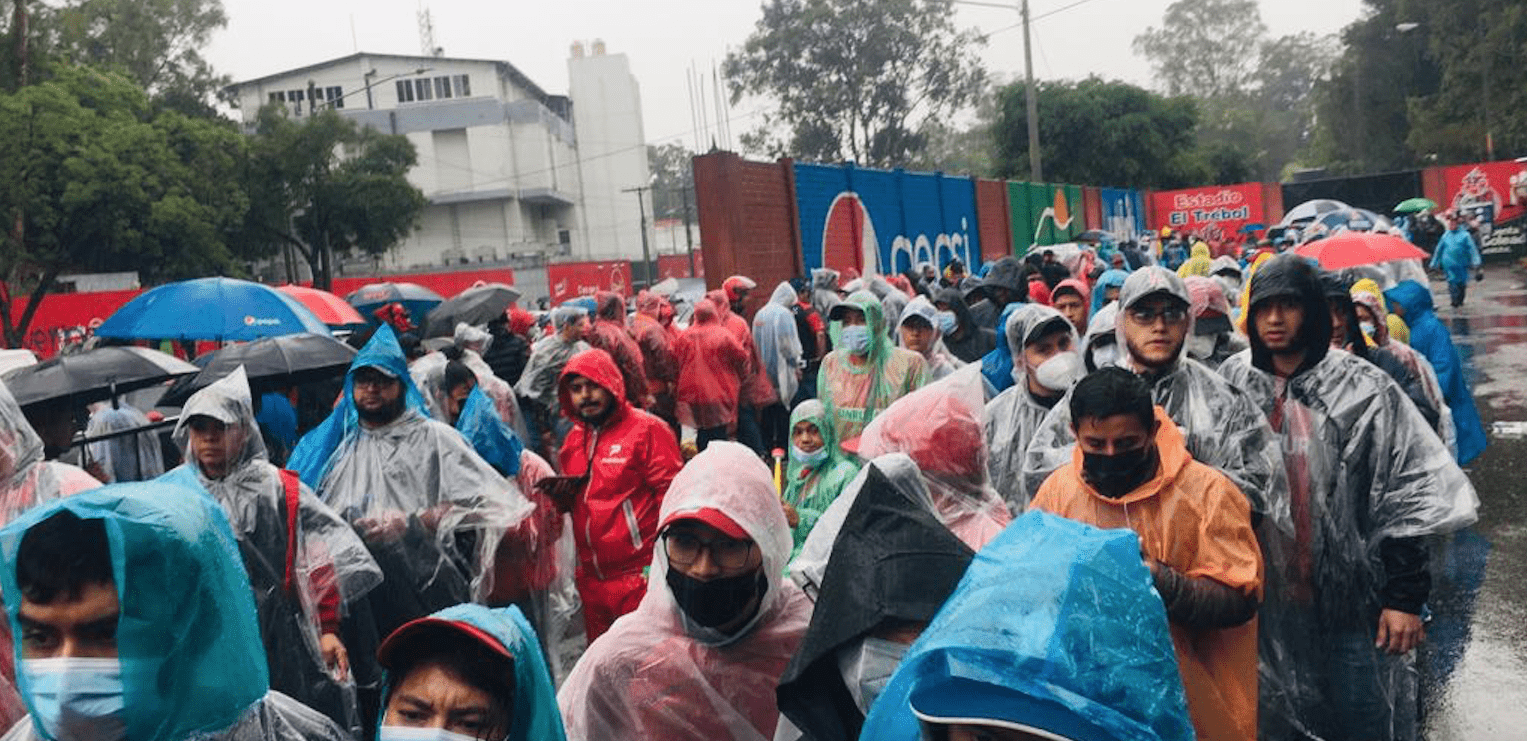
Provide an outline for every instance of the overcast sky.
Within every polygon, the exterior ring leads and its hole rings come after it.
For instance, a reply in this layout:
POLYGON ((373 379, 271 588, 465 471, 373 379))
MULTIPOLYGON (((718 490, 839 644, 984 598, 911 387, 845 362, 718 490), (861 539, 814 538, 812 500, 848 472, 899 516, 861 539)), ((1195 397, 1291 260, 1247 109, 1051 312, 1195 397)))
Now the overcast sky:
MULTIPOLYGON (((362 51, 416 55, 421 50, 417 14, 422 6, 431 10, 436 42, 448 56, 509 60, 550 93, 567 92, 566 62, 572 41, 604 39, 610 53, 626 53, 641 87, 646 138, 652 143, 680 141, 692 147, 711 139, 694 131, 685 74, 692 67, 709 70, 746 39, 760 15, 760 0, 410 0, 223 0, 230 23, 214 37, 206 54, 215 68, 239 81, 362 51)), ((1131 39, 1147 26, 1158 25, 1169 0, 1085 0, 1070 8, 1077 0, 1032 0, 1035 76, 1044 79, 1080 79, 1092 73, 1148 87, 1151 83, 1148 66, 1130 50, 1131 39)), ((957 8, 956 25, 992 34, 981 56, 989 73, 1014 77, 1023 72, 1022 36, 1016 10, 964 5, 957 8)), ((1298 32, 1335 33, 1362 13, 1362 0, 1260 0, 1263 19, 1274 36, 1298 32)), ((733 140, 757 121, 758 106, 747 101, 730 111, 733 140)))

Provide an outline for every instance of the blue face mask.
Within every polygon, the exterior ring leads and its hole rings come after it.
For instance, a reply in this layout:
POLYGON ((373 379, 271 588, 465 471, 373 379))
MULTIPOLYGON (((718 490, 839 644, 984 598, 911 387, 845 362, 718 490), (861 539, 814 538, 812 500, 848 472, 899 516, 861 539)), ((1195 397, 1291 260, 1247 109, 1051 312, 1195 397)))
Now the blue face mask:
POLYGON ((942 334, 946 336, 952 333, 957 329, 958 323, 957 317, 952 311, 941 311, 936 313, 936 318, 942 334))
POLYGON ((21 672, 26 680, 26 690, 34 716, 34 721, 46 735, 58 741, 89 739, 93 741, 112 741, 126 736, 124 691, 119 658, 50 658, 46 659, 24 659, 21 663, 21 672))
POLYGON ((808 453, 793 444, 790 447, 790 457, 793 462, 805 466, 814 466, 826 459, 828 452, 826 445, 813 452, 808 453))
POLYGON ((378 741, 481 741, 475 737, 433 727, 425 728, 417 727, 384 725, 379 728, 378 741))
POLYGON ((843 345, 851 354, 862 356, 867 355, 870 349, 871 337, 868 327, 861 325, 844 326, 839 334, 843 345))

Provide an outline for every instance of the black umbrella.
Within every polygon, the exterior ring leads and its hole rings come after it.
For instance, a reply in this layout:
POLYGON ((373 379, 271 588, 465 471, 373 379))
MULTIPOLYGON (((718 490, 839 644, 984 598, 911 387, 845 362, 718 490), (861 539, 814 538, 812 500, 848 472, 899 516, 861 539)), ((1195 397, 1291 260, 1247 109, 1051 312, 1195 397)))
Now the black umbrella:
POLYGON ((1074 241, 1081 242, 1099 242, 1110 241, 1114 238, 1108 232, 1101 230, 1093 229, 1085 231, 1076 237, 1074 241))
POLYGON ((252 342, 225 347, 209 355, 205 367, 187 381, 175 384, 160 401, 159 406, 182 406, 192 394, 230 374, 241 365, 245 367, 252 391, 256 395, 273 388, 304 383, 343 374, 354 359, 357 350, 331 336, 314 334, 295 334, 261 339, 252 342))
POLYGON ((425 337, 440 337, 452 335, 458 322, 476 325, 485 324, 496 317, 503 316, 508 307, 520 297, 520 292, 511 286, 501 283, 487 283, 468 289, 435 307, 428 315, 425 325, 425 337))
POLYGON ((81 353, 59 356, 39 364, 15 369, 0 377, 22 407, 57 399, 68 398, 75 404, 80 406, 111 398, 115 395, 160 384, 168 379, 197 373, 197 367, 165 353, 141 347, 112 346, 95 348, 81 353))

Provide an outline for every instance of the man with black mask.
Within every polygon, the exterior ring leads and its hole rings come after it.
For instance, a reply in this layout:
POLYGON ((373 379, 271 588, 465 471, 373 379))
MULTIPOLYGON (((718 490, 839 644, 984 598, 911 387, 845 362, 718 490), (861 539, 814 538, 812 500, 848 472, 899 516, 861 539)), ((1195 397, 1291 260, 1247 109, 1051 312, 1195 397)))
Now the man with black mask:
POLYGON ((1257 736, 1258 655, 1255 616, 1262 585, 1261 558, 1246 499, 1226 476, 1192 458, 1176 425, 1152 400, 1151 390, 1143 378, 1120 367, 1098 369, 1078 383, 1069 397, 1070 417, 1081 452, 1043 483, 1029 506, 1102 528, 1130 528, 1139 535, 1141 550, 1166 609, 1191 716, 1199 738, 1254 740, 1257 736))
POLYGON ((662 500, 659 541, 641 604, 589 646, 557 696, 569 739, 772 739, 780 717, 774 691, 806 628, 812 610, 803 592, 782 575, 793 542, 769 469, 747 447, 725 441, 712 443, 675 477, 662 500))

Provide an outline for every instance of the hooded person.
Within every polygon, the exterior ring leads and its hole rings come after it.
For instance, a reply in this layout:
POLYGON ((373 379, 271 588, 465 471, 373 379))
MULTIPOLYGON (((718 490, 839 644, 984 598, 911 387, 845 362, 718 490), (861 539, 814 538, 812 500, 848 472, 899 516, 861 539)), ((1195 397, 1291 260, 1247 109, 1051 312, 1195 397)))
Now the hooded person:
POLYGON ((778 284, 768 300, 753 317, 752 330, 760 361, 760 372, 773 388, 776 401, 759 409, 764 445, 769 450, 781 448, 788 443, 788 404, 795 396, 798 388, 801 371, 805 363, 795 316, 792 309, 796 301, 796 290, 787 280, 778 284))
POLYGON ((642 354, 647 383, 647 391, 654 402, 650 410, 665 421, 678 433, 676 390, 681 367, 674 353, 674 337, 669 334, 664 318, 665 313, 671 323, 672 307, 665 297, 643 289, 636 298, 636 312, 630 317, 630 331, 642 354))
POLYGON ((530 344, 527 338, 527 332, 534 323, 534 316, 517 306, 512 306, 503 314, 495 317, 487 323, 486 328, 492 340, 481 354, 483 360, 493 373, 511 387, 518 381, 529 358, 530 344))
POLYGON ((595 295, 596 308, 593 323, 583 339, 590 347, 603 350, 611 355, 620 371, 623 379, 623 393, 628 401, 638 406, 645 406, 643 401, 647 395, 647 385, 646 372, 641 351, 628 329, 624 300, 620 294, 610 291, 601 291, 595 295))
POLYGON ((1071 322, 1079 334, 1086 334, 1089 314, 1090 292, 1084 280, 1068 278, 1058 282, 1052 293, 1050 304, 1071 322))
POLYGON ((705 297, 716 307, 720 322, 744 348, 748 358, 747 372, 743 375, 737 417, 737 440, 761 454, 765 453, 758 416, 758 410, 778 401, 777 393, 762 372, 760 355, 748 321, 735 310, 745 302, 747 291, 757 284, 742 276, 734 276, 723 284, 726 288, 708 292, 705 297))
POLYGON ((780 709, 801 738, 817 741, 847 741, 858 738, 865 716, 896 667, 901 654, 931 620, 958 583, 975 553, 934 516, 931 501, 917 476, 893 479, 872 464, 834 543, 806 634, 780 681, 777 696, 780 709))
MULTIPOLYGON (((503 534, 526 519, 535 509, 518 488, 487 463, 455 428, 428 417, 423 398, 414 385, 391 328, 383 326, 356 356, 347 374, 341 398, 328 418, 302 438, 288 463, 319 498, 359 532, 384 575, 383 583, 352 608, 344 634, 365 650, 401 624, 451 604, 487 598, 493 591, 494 562, 503 534)), ((351 654, 358 682, 368 703, 379 675, 366 650, 351 654)))
POLYGON ((643 572, 651 561, 658 525, 658 510, 665 490, 683 464, 677 442, 665 422, 629 403, 621 393, 621 377, 611 356, 600 350, 590 350, 569 360, 559 384, 559 398, 563 415, 576 422, 558 455, 561 473, 578 481, 570 490, 553 495, 559 507, 571 513, 578 559, 577 588, 582 599, 585 629, 591 643, 619 617, 635 608, 644 587, 643 572))
POLYGON ((1350 291, 1359 320, 1360 328, 1376 347, 1382 348, 1392 354, 1420 380, 1422 391, 1438 414, 1434 429, 1453 453, 1457 453, 1456 428, 1435 371, 1429 360, 1405 342, 1393 341, 1390 319, 1404 322, 1388 312, 1383 294, 1377 283, 1365 277, 1355 282, 1350 291))
POLYGON ((1213 264, 1213 259, 1209 245, 1201 240, 1193 244, 1191 248, 1191 256, 1177 268, 1176 272, 1179 277, 1186 278, 1191 276, 1206 277, 1210 275, 1213 264))
POLYGON ((1050 412, 1083 373, 1079 339, 1072 324, 1052 307, 1029 305, 1009 318, 1005 332, 1014 362, 1012 373, 1013 385, 987 404, 982 418, 991 482, 1013 513, 1022 512, 1039 481, 1032 482, 1032 488, 1025 485, 1022 469, 1025 453, 1050 412))
POLYGON ((858 472, 859 466, 853 457, 843 452, 833 437, 824 405, 816 399, 802 401, 792 412, 790 419, 791 438, 782 499, 795 513, 797 524, 792 528, 795 551, 800 548, 820 517, 858 472))
POLYGON ((1089 316, 1094 316, 1106 305, 1117 299, 1117 294, 1131 273, 1122 270, 1110 269, 1103 272, 1098 278, 1092 289, 1089 316), (1111 298, 1110 291, 1114 294, 1111 298))
POLYGON ((348 678, 348 654, 340 634, 340 621, 347 608, 381 583, 383 574, 357 533, 292 473, 270 464, 254 415, 244 366, 227 376, 193 394, 184 406, 172 436, 185 463, 160 478, 190 491, 207 493, 222 507, 234 533, 255 600, 272 687, 325 714, 346 728, 359 728, 353 685, 348 678))
POLYGON ((997 321, 1005 307, 1014 302, 1023 302, 1028 294, 1027 282, 1024 276, 1022 263, 1016 257, 1004 256, 993 263, 990 269, 975 288, 966 291, 967 302, 976 298, 970 309, 975 326, 995 329, 999 329, 997 321))
POLYGON ((1475 278, 1482 279, 1482 273, 1477 273, 1481 264, 1480 249, 1475 237, 1470 232, 1468 220, 1455 213, 1448 219, 1448 228, 1437 244, 1428 266, 1434 270, 1441 268, 1446 276, 1452 308, 1460 307, 1465 301, 1471 271, 1476 273, 1475 278))
POLYGON ((1119 310, 1117 302, 1112 302, 1089 318, 1088 328, 1082 339, 1082 354, 1085 368, 1087 372, 1116 363, 1121 351, 1117 342, 1117 318, 1119 310))
POLYGON ((87 444, 87 450, 90 458, 106 476, 105 483, 120 483, 149 480, 163 474, 165 467, 158 434, 148 428, 153 423, 144 412, 130 405, 114 400, 109 403, 104 402, 91 413, 85 432, 87 439, 138 429, 147 430, 136 434, 122 434, 107 440, 87 444))
POLYGON ((1234 387, 1244 389, 1265 411, 1279 436, 1291 494, 1292 533, 1261 532, 1268 571, 1266 597, 1260 613, 1263 674, 1260 715, 1264 736, 1283 739, 1296 732, 1325 737, 1415 738, 1414 649, 1421 637, 1420 613, 1430 591, 1426 537, 1463 528, 1477 520, 1478 499, 1471 483, 1401 390, 1383 371, 1329 344, 1331 317, 1316 270, 1298 256, 1280 255, 1261 266, 1247 288, 1250 349, 1227 360, 1219 371, 1234 387))
POLYGON ((0 530, 0 585, 21 667, 21 690, 31 716, 11 728, 5 740, 122 738, 146 741, 348 741, 349 736, 325 716, 270 688, 256 609, 234 535, 222 508, 212 499, 168 482, 157 481, 104 487, 35 508, 0 530))
POLYGON ((379 661, 387 672, 382 695, 382 720, 376 741, 417 741, 422 738, 461 739, 493 739, 497 741, 566 741, 550 672, 542 655, 537 633, 516 606, 492 609, 474 603, 450 607, 400 627, 379 648, 379 661))
POLYGON ((935 292, 933 299, 935 307, 938 311, 937 322, 944 344, 955 358, 965 363, 979 362, 983 356, 993 351, 998 345, 995 329, 977 324, 962 293, 959 289, 947 288, 935 292))
POLYGON ((553 454, 560 445, 560 436, 566 432, 554 428, 555 413, 558 408, 557 395, 558 380, 567 362, 575 355, 590 348, 583 338, 589 327, 588 314, 579 308, 564 306, 551 311, 550 316, 553 332, 533 343, 530 357, 515 390, 520 399, 528 422, 529 446, 544 455, 553 454))
POLYGON ((717 308, 713 302, 704 300, 696 303, 690 326, 679 338, 673 347, 679 367, 677 394, 677 410, 680 423, 697 430, 697 446, 703 447, 712 440, 727 438, 730 429, 736 425, 742 382, 750 367, 750 359, 744 346, 721 323, 717 308))
MULTIPOLYGON (((497 375, 484 359, 483 353, 492 348, 493 336, 485 330, 463 323, 457 323, 453 337, 453 347, 449 347, 439 353, 433 353, 412 363, 411 372, 422 363, 447 359, 457 360, 472 370, 477 380, 477 386, 489 397, 498 416, 512 431, 522 439, 529 434, 513 388, 506 380, 497 375)), ((431 407, 431 416, 440 417, 435 408, 431 407)))
POLYGON ((918 296, 908 303, 899 316, 895 333, 895 340, 898 346, 918 352, 927 363, 930 382, 942 379, 965 364, 952 356, 943 344, 937 309, 924 296, 918 296))
POLYGON ((1428 360, 1435 371, 1454 424, 1457 453, 1456 459, 1460 465, 1467 465, 1482 453, 1488 441, 1466 377, 1461 358, 1449 332, 1436 316, 1428 287, 1412 281, 1405 281, 1384 292, 1384 296, 1408 324, 1410 332, 1409 345, 1428 360))
POLYGON ((571 741, 626 738, 766 741, 773 738, 780 715, 774 692, 806 629, 811 609, 805 595, 783 576, 792 538, 768 469, 747 447, 720 441, 698 455, 675 477, 662 502, 660 536, 642 604, 591 644, 558 693, 558 700, 571 741))
POLYGON ((838 444, 851 451, 863 429, 877 414, 898 399, 923 385, 927 374, 927 364, 921 355, 891 345, 881 304, 869 291, 861 291, 850 295, 830 312, 831 332, 835 349, 824 358, 819 372, 818 397, 826 407, 838 444))
MULTIPOLYGON (((1180 276, 1156 265, 1132 273, 1120 293, 1116 340, 1121 354, 1117 364, 1142 376, 1150 384, 1155 404, 1162 407, 1185 439, 1192 458, 1224 473, 1249 500, 1255 525, 1265 518, 1276 527, 1289 532, 1288 488, 1276 437, 1254 399, 1187 354, 1188 340, 1194 333, 1190 293, 1180 276)), ((1023 483, 1028 493, 1036 490, 1053 472, 1072 460, 1075 437, 1068 403, 1060 403, 1037 429, 1021 462, 1023 483)))
POLYGON ((1187 341, 1187 355, 1210 369, 1216 369, 1224 360, 1247 347, 1245 338, 1236 329, 1232 319, 1230 305, 1224 293, 1222 284, 1211 278, 1193 276, 1183 279, 1190 296, 1190 309, 1192 316, 1192 332, 1187 341))
MULTIPOLYGON (((37 505, 102 486, 100 482, 78 467, 57 461, 44 461, 44 442, 28 423, 20 407, 4 383, 0 381, 0 524, 10 521, 37 505)), ((0 722, 8 727, 27 712, 16 689, 13 652, 0 652, 0 722)), ((0 640, 10 642, 9 622, 0 627, 0 640)))
POLYGON ((1243 270, 1239 261, 1229 255, 1215 258, 1210 268, 1210 278, 1221 286, 1223 296, 1230 305, 1238 305, 1240 292, 1243 285, 1242 280, 1243 270))
POLYGON ((1222 473, 1192 459, 1175 424, 1151 400, 1151 389, 1141 377, 1124 368, 1110 367, 1091 373, 1074 388, 1068 402, 1079 443, 1071 460, 1041 485, 1029 506, 1102 528, 1128 528, 1137 532, 1156 590, 1164 600, 1191 716, 1200 739, 1257 739, 1257 625, 1254 619, 1262 587, 1262 559, 1246 499, 1222 473))
POLYGON ((881 741, 917 741, 928 738, 995 738, 1188 740, 1194 737, 1162 602, 1153 589, 1137 535, 1125 529, 1102 530, 1040 511, 1023 515, 973 559, 953 593, 905 655, 867 717, 860 738, 881 741))
POLYGON ((811 285, 811 302, 812 306, 820 317, 826 318, 833 307, 840 302, 841 298, 838 292, 839 284, 839 272, 828 268, 815 268, 810 271, 811 285))
POLYGON ((1435 430, 1440 418, 1439 410, 1426 395, 1421 377, 1413 372, 1392 353, 1373 344, 1361 327, 1355 304, 1351 296, 1349 281, 1334 272, 1322 271, 1320 278, 1331 313, 1332 329, 1331 344, 1371 363, 1383 370, 1399 385, 1413 404, 1426 420, 1431 429, 1435 430))

